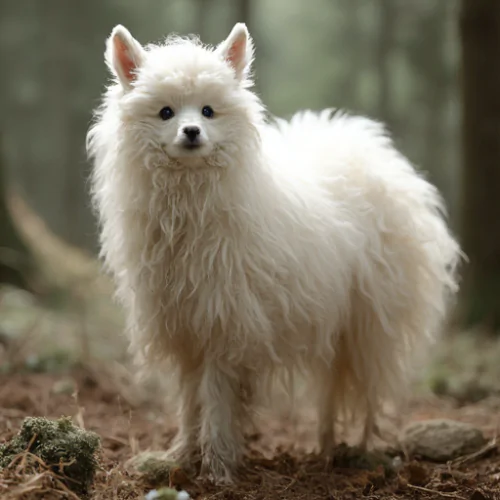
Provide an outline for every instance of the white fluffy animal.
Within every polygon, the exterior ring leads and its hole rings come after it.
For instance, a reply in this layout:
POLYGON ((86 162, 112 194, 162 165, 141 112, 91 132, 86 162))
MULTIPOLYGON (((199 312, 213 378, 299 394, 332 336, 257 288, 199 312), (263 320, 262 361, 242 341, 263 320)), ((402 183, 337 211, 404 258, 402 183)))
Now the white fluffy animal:
POLYGON ((117 295, 126 310, 132 348, 149 367, 169 362, 180 376, 180 429, 169 454, 184 465, 201 451, 202 471, 219 480, 230 480, 242 457, 245 407, 258 385, 278 373, 300 370, 310 377, 317 403, 319 445, 326 454, 332 452, 335 423, 341 414, 360 416, 364 423, 363 444, 368 443, 376 428, 376 421, 386 401, 399 403, 406 394, 413 361, 438 331, 450 298, 457 289, 456 270, 461 250, 447 228, 441 196, 394 148, 382 126, 370 120, 330 111, 299 113, 289 121, 267 122, 261 100, 251 91, 250 69, 254 47, 244 24, 236 24, 228 38, 215 48, 205 47, 198 40, 170 37, 162 44, 142 47, 123 26, 116 26, 107 42, 106 61, 114 77, 88 136, 88 151, 94 162, 93 197, 100 218, 102 255, 117 284, 117 295))

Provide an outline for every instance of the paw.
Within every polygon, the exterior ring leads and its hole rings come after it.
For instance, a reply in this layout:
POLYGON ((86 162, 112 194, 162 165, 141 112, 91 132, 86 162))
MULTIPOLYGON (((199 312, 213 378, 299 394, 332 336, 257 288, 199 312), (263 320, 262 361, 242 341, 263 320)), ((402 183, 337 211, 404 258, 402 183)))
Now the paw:
POLYGON ((328 430, 320 433, 319 438, 319 452, 320 456, 328 457, 332 455, 334 451, 335 445, 335 440, 333 432, 329 428, 328 430))
POLYGON ((327 453, 328 452, 323 452, 319 455, 321 459, 323 462, 324 471, 327 472, 333 470, 335 461, 335 454, 333 450, 332 450, 327 453))
POLYGON ((219 486, 229 486, 234 484, 233 476, 229 475, 225 475, 221 477, 211 473, 208 474, 202 474, 199 476, 203 479, 206 479, 212 483, 213 484, 219 486))
POLYGON ((234 464, 224 460, 224 459, 213 452, 206 452, 203 457, 200 475, 202 478, 206 478, 216 485, 229 485, 234 483, 234 477, 233 472, 234 468, 234 464))
POLYGON ((182 440, 174 440, 170 448, 164 453, 163 458, 170 461, 175 462, 179 466, 188 469, 193 467, 195 463, 199 461, 200 455, 198 448, 182 440))

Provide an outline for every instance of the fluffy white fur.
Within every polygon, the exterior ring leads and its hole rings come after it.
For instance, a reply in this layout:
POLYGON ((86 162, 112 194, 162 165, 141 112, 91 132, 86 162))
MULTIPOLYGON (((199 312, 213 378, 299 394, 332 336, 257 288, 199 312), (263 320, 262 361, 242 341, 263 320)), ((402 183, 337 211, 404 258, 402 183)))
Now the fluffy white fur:
POLYGON ((239 23, 219 47, 207 48, 194 39, 168 38, 164 43, 143 48, 124 27, 117 26, 108 41, 106 59, 116 79, 109 87, 88 138, 89 152, 94 161, 93 196, 101 222, 102 257, 116 281, 118 297, 126 310, 132 348, 149 367, 170 363, 180 375, 180 428, 170 454, 184 464, 201 450, 203 472, 228 481, 241 459, 243 443, 242 424, 256 386, 278 372, 290 373, 297 369, 310 376, 317 403, 319 446, 328 455, 334 443, 334 424, 342 414, 361 417, 364 423, 363 443, 370 441, 384 402, 400 403, 406 395, 413 362, 439 330, 450 296, 457 290, 456 267, 461 253, 445 222, 440 194, 394 148, 381 125, 368 119, 328 111, 299 113, 288 122, 267 123, 261 101, 252 93, 249 72, 254 50, 245 26, 239 23), (199 126, 199 148, 187 150, 183 142, 183 127, 199 126), (170 105, 176 116, 163 122, 159 110, 170 105), (200 111, 207 104, 215 110, 214 118, 205 118, 200 111))

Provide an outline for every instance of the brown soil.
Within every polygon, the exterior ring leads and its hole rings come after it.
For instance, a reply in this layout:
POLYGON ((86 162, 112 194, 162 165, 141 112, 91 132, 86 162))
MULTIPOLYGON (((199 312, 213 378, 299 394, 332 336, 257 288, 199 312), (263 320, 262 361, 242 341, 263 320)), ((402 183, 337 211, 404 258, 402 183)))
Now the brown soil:
MULTIPOLYGON (((324 461, 310 453, 293 451, 291 444, 312 439, 312 426, 306 419, 298 428, 290 420, 263 419, 260 433, 248 437, 250 449, 245 468, 237 484, 230 487, 221 487, 187 476, 182 470, 173 471, 170 476, 171 486, 185 489, 195 499, 231 500, 298 499, 304 500, 335 499, 402 499, 449 498, 473 500, 500 499, 500 453, 495 444, 476 456, 465 457, 443 465, 404 459, 402 468, 395 474, 385 473, 382 467, 372 471, 327 466, 324 461)), ((65 415, 73 416, 78 424, 98 433, 102 439, 101 467, 91 495, 91 499, 139 499, 154 486, 125 468, 126 461, 140 451, 166 449, 176 429, 161 412, 151 404, 132 405, 100 377, 86 370, 71 374, 78 388, 78 395, 53 392, 62 376, 43 374, 0 375, 0 441, 7 440, 17 432, 25 416, 46 416, 55 418, 65 415)), ((439 399, 420 399, 413 402, 411 419, 446 417, 472 423, 481 428, 489 438, 495 439, 500 412, 500 400, 491 398, 475 404, 457 407, 450 401, 439 399)), ((24 458, 0 475, 0 499, 47 499, 76 498, 51 473, 40 471, 36 474, 28 471, 24 458)))

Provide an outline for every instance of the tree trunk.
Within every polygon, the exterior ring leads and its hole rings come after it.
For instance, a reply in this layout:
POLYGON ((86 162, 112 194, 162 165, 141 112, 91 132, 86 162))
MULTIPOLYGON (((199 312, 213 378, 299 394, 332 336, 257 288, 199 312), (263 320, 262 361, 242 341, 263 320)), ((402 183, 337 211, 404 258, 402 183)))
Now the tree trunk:
POLYGON ((460 21, 460 28, 462 47, 463 147, 463 197, 462 232, 464 249, 470 260, 466 268, 463 301, 463 311, 468 324, 478 324, 497 331, 500 327, 500 65, 500 0, 463 0, 460 21))
POLYGON ((361 10, 362 8, 361 3, 350 0, 342 0, 337 4, 331 6, 342 13, 342 24, 340 32, 335 32, 332 38, 332 50, 337 50, 339 46, 345 47, 349 64, 344 64, 341 69, 341 73, 336 78, 338 82, 338 90, 336 93, 336 98, 342 101, 342 107, 353 112, 359 111, 359 87, 358 83, 361 76, 361 69, 365 63, 362 59, 365 52, 363 42, 363 31, 361 28, 361 22, 363 18, 361 10))
POLYGON ((379 37, 377 47, 378 82, 378 107, 377 114, 378 118, 386 122, 392 128, 394 125, 393 120, 394 120, 392 107, 391 74, 391 69, 390 64, 393 46, 395 17, 397 16, 397 10, 392 0, 379 0, 379 37))
POLYGON ((424 23, 422 27, 425 31, 425 44, 427 48, 422 59, 422 64, 420 68, 421 74, 426 76, 424 81, 423 94, 426 109, 426 113, 423 148, 424 150, 422 166, 432 173, 433 180, 447 201, 452 198, 451 193, 453 185, 449 170, 447 167, 445 149, 447 145, 446 115, 450 92, 450 80, 446 60, 446 21, 452 4, 446 2, 439 2, 431 9, 429 8, 423 18, 424 23))
POLYGON ((7 185, 4 166, 0 151, 0 284, 6 284, 32 291, 32 285, 30 281, 33 276, 34 263, 30 251, 20 236, 13 222, 6 199, 7 185))
POLYGON ((194 33, 199 36, 202 42, 207 43, 209 13, 208 11, 210 7, 211 0, 195 0, 194 4, 195 20, 195 26, 194 33))
POLYGON ((241 22, 245 23, 248 27, 251 32, 251 0, 238 0, 236 3, 236 22, 241 22))

